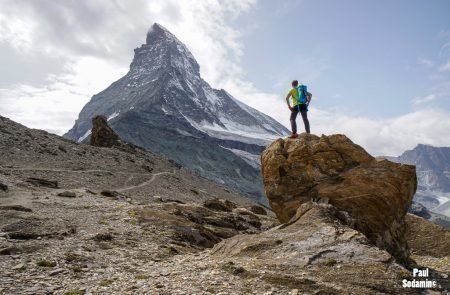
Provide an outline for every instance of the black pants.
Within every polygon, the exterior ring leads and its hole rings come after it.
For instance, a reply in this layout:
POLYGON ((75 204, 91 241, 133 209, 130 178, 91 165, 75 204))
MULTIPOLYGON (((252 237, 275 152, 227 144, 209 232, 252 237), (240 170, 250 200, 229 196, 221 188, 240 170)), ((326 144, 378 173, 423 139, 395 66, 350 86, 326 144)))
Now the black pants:
POLYGON ((301 112, 300 113, 302 117, 306 132, 309 133, 310 133, 310 127, 309 122, 307 116, 307 107, 305 104, 301 104, 294 107, 291 113, 290 119, 292 131, 293 133, 297 133, 297 129, 296 118, 299 112, 301 112))

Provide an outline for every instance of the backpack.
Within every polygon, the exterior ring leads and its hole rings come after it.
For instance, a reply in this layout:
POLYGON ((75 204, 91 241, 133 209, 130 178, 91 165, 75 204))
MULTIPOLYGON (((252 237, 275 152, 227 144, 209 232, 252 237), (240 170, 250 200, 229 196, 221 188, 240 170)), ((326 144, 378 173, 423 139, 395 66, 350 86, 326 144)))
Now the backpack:
POLYGON ((307 100, 307 86, 305 85, 299 85, 297 88, 299 94, 298 99, 299 104, 306 104, 307 100))

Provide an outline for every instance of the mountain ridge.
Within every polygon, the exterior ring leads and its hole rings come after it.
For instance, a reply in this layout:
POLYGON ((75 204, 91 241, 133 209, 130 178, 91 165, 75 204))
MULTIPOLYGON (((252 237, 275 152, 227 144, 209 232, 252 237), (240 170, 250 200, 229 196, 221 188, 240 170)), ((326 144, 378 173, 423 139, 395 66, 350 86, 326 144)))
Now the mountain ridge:
POLYGON ((439 223, 444 223, 448 226, 450 219, 450 147, 440 147, 423 144, 419 144, 411 150, 406 151, 397 157, 385 157, 391 160, 399 163, 415 165, 416 167, 418 182, 418 190, 414 198, 414 201, 423 205, 432 214, 431 219, 439 223))

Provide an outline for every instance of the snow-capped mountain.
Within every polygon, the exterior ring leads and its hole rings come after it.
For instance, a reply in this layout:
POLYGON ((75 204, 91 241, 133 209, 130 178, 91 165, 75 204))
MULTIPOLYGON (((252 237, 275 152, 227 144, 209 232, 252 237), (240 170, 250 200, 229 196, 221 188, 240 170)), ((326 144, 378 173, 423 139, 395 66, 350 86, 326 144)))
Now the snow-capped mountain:
POLYGON ((391 157, 390 159, 397 162, 408 164, 415 165, 418 181, 418 189, 413 201, 421 203, 430 211, 450 217, 450 147, 436 147, 428 145, 419 144, 412 150, 405 151, 400 157, 391 157))
POLYGON ((263 200, 262 185, 259 167, 259 155, 268 142, 278 137, 286 135, 289 130, 270 117, 237 100, 224 90, 213 89, 200 75, 200 67, 187 47, 165 28, 158 24, 154 24, 147 34, 146 43, 135 50, 135 55, 128 73, 103 91, 93 96, 91 100, 82 110, 75 124, 65 137, 81 142, 88 138, 91 127, 91 119, 98 114, 105 115, 113 129, 125 140, 165 155, 201 175, 263 200))

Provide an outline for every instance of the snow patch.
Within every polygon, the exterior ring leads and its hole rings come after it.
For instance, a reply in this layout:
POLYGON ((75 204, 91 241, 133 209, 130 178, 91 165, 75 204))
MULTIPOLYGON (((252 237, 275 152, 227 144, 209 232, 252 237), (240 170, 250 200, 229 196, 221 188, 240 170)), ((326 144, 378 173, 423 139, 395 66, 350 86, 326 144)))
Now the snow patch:
POLYGON ((81 142, 85 139, 91 134, 91 130, 87 130, 89 131, 85 131, 87 132, 77 140, 77 142, 81 142))
POLYGON ((110 115, 107 119, 107 121, 109 121, 113 119, 119 115, 121 113, 119 112, 114 112, 114 113, 110 115))
POLYGON ((195 138, 199 138, 186 131, 176 128, 175 130, 180 134, 186 136, 192 137, 195 138))
POLYGON ((226 149, 232 152, 236 155, 243 159, 246 163, 255 168, 259 169, 260 167, 260 156, 258 155, 253 154, 249 152, 237 149, 228 148, 221 146, 220 145, 221 148, 226 149))
POLYGON ((270 134, 264 129, 258 126, 247 126, 222 118, 220 120, 225 126, 225 128, 215 123, 212 124, 204 120, 198 123, 181 113, 181 114, 189 123, 192 127, 215 138, 240 141, 242 142, 264 146, 278 138, 277 134, 270 134))
POLYGON ((212 103, 210 104, 215 105, 219 103, 220 102, 220 98, 211 90, 213 89, 206 88, 208 89, 204 89, 204 93, 209 103, 212 103))
POLYGON ((277 134, 269 134, 265 129, 258 126, 252 125, 254 126, 243 125, 235 122, 223 117, 219 118, 219 119, 225 128, 219 125, 215 124, 209 124, 201 126, 204 130, 208 130, 228 133, 235 134, 240 136, 258 139, 262 139, 268 141, 272 141, 279 137, 277 134))

